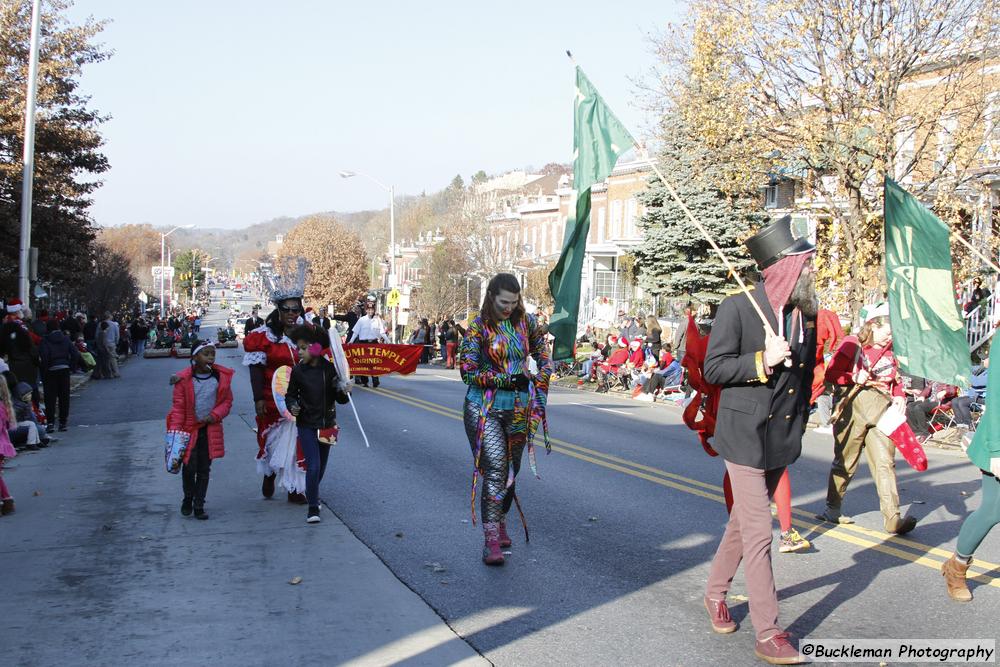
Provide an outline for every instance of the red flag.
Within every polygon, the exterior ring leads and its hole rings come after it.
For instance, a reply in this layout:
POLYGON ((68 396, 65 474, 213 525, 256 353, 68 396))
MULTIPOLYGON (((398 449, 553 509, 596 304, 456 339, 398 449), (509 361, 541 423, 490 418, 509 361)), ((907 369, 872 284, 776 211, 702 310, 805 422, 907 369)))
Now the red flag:
POLYGON ((702 446, 710 456, 718 456, 717 452, 712 448, 709 440, 714 434, 721 387, 709 383, 704 379, 703 368, 709 340, 709 335, 701 336, 693 316, 689 315, 687 327, 685 354, 681 363, 688 370, 688 384, 695 392, 683 413, 684 423, 699 435, 702 446), (698 420, 699 411, 703 417, 698 420))
POLYGON ((371 376, 379 376, 395 373, 406 375, 415 372, 423 349, 423 345, 397 345, 377 343, 357 343, 343 345, 346 357, 352 375, 371 376))

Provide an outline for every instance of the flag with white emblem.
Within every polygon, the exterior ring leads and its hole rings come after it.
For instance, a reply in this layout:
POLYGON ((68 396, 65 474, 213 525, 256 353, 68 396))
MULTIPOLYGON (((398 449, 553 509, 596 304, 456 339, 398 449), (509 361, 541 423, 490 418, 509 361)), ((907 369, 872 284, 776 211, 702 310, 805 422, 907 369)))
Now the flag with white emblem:
POLYGON ((577 66, 574 129, 574 187, 577 197, 575 215, 567 218, 561 255, 549 278, 549 285, 555 304, 549 327, 554 337, 553 358, 558 360, 572 358, 577 329, 583 262, 590 225, 591 187, 605 180, 611 173, 620 155, 630 149, 635 143, 630 134, 610 110, 581 69, 577 66))
POLYGON ((910 375, 964 387, 968 386, 971 369, 969 348, 964 321, 954 294, 949 229, 945 224, 893 180, 886 178, 884 188, 885 207, 884 232, 886 254, 885 263, 890 319, 893 336, 893 351, 902 371, 910 375))

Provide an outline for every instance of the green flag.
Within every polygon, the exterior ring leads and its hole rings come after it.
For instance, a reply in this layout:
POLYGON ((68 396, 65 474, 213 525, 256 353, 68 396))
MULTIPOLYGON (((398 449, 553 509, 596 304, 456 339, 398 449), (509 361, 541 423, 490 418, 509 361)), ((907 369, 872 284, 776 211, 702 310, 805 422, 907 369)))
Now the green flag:
POLYGON ((902 371, 915 376, 964 387, 968 385, 970 373, 970 353, 964 321, 954 295, 949 228, 894 181, 886 177, 884 187, 885 209, 885 264, 894 352, 902 371))
POLYGON ((555 302, 549 328, 554 337, 553 359, 565 359, 572 357, 577 328, 583 264, 590 224, 591 186, 608 178, 620 154, 630 149, 635 142, 628 132, 607 106, 581 69, 577 66, 574 126, 574 187, 577 197, 575 215, 567 219, 561 255, 549 278, 549 287, 555 302))

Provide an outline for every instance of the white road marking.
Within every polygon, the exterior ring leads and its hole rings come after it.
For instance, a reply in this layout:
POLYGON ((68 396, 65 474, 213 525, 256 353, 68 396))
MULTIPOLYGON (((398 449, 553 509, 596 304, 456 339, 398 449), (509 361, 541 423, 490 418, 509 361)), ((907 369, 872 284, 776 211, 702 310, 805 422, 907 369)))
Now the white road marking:
POLYGON ((446 380, 459 382, 463 381, 459 378, 444 376, 435 374, 431 374, 435 377, 446 380))
POLYGON ((594 409, 623 415, 627 416, 631 416, 630 413, 625 411, 607 408, 595 406, 588 404, 581 403, 575 402, 566 402, 570 405, 585 407, 590 407, 594 409))

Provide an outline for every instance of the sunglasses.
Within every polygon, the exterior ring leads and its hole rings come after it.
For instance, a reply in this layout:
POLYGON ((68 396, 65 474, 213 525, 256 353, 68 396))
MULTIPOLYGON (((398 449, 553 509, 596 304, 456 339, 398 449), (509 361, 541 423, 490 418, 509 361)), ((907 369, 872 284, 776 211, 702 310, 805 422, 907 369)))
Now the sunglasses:
POLYGON ((298 307, 291 307, 279 306, 279 310, 284 313, 295 313, 297 314, 302 312, 302 309, 298 307))

